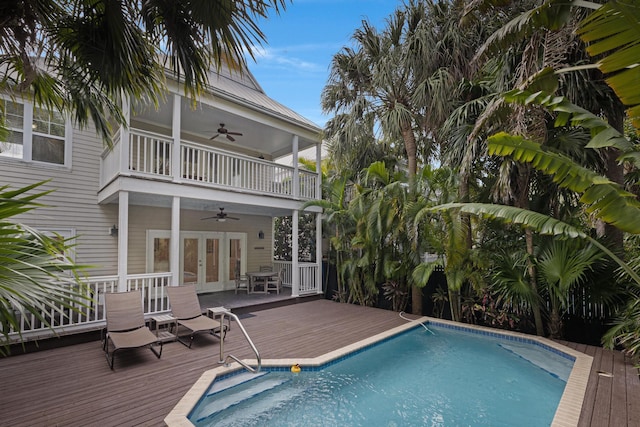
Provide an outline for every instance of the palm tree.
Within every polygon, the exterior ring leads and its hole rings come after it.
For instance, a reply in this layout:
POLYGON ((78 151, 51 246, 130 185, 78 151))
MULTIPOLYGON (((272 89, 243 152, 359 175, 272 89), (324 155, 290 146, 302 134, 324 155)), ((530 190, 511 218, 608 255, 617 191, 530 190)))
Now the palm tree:
POLYGON ((92 298, 82 284, 77 274, 83 267, 75 264, 68 256, 73 243, 57 237, 47 236, 31 228, 12 221, 13 216, 27 212, 40 206, 34 200, 49 192, 26 194, 43 183, 38 183, 12 191, 8 186, 0 186, 0 332, 2 336, 0 343, 0 355, 5 354, 8 349, 10 334, 14 332, 20 333, 20 318, 28 324, 32 316, 44 325, 50 326, 50 319, 42 313, 54 313, 61 317, 68 316, 64 309, 73 311, 88 304, 92 298))
POLYGON ((429 252, 439 255, 436 259, 424 260, 412 271, 412 278, 418 286, 425 286, 436 267, 443 268, 447 283, 449 303, 453 320, 460 321, 462 317, 462 293, 464 284, 470 284, 475 289, 482 289, 482 263, 478 256, 478 251, 469 247, 467 237, 469 233, 466 220, 456 212, 444 212, 434 215, 431 209, 437 205, 450 202, 456 198, 459 181, 458 176, 453 170, 446 168, 433 169, 429 167, 425 167, 417 183, 417 188, 422 189, 419 199, 412 208, 413 213, 410 217, 416 230, 414 236, 414 241, 424 240, 428 242, 429 252))
POLYGON ((593 246, 578 247, 575 241, 561 240, 555 239, 538 255, 536 263, 542 289, 546 295, 550 305, 548 324, 551 338, 563 338, 563 324, 562 319, 570 305, 570 299, 571 291, 585 282, 589 272, 593 271, 595 263, 602 257, 603 253, 593 246))
MULTIPOLYGON (((386 28, 380 33, 365 20, 353 36, 354 47, 347 47, 333 57, 329 80, 322 93, 322 106, 324 111, 335 115, 327 124, 325 131, 330 140, 349 141, 360 139, 367 135, 373 135, 379 130, 383 136, 381 140, 402 143, 406 157, 409 181, 411 187, 418 168, 418 140, 423 146, 421 151, 426 152, 429 139, 422 125, 425 115, 425 105, 417 100, 417 94, 425 92, 426 79, 435 72, 431 48, 437 44, 439 35, 429 23, 428 2, 417 0, 411 0, 388 18, 386 28)), ((412 288, 413 312, 419 314, 422 310, 420 289, 412 288)))
POLYGON ((329 252, 329 262, 331 262, 331 256, 333 255, 336 268, 338 272, 337 279, 337 295, 334 296, 341 302, 347 301, 347 290, 344 278, 344 254, 350 252, 350 246, 349 237, 354 226, 353 219, 350 214, 348 208, 350 187, 351 188, 352 183, 347 175, 338 175, 330 177, 323 177, 322 183, 323 191, 323 199, 319 200, 312 200, 305 203, 301 209, 311 206, 317 206, 323 208, 325 225, 322 230, 331 234, 329 252))
POLYGON ((211 66, 226 63, 240 72, 245 65, 245 52, 253 57, 254 48, 265 40, 255 21, 273 9, 277 13, 285 8, 286 0, 207 1, 171 2, 152 0, 134 2, 45 0, 34 2, 10 2, 3 6, 3 17, 0 23, 0 61, 2 65, 0 89, 16 95, 31 97, 38 105, 68 113, 82 127, 91 120, 105 141, 110 142, 110 117, 122 124, 124 119, 118 104, 123 93, 131 97, 144 96, 156 101, 164 84, 164 69, 167 68, 177 75, 189 95, 193 97, 205 87, 211 66))

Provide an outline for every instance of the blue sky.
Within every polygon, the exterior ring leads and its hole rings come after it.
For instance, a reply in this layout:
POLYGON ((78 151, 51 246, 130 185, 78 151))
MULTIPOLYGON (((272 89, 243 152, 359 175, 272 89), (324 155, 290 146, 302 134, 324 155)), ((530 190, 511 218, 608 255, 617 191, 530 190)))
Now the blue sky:
POLYGON ((328 79, 330 64, 333 55, 349 44, 354 30, 360 27, 362 20, 366 19, 378 29, 384 28, 385 19, 401 4, 400 0, 294 0, 280 16, 272 15, 266 20, 259 21, 259 26, 268 40, 254 62, 249 59, 249 68, 267 95, 323 127, 327 117, 322 115, 320 104, 321 92, 328 79))

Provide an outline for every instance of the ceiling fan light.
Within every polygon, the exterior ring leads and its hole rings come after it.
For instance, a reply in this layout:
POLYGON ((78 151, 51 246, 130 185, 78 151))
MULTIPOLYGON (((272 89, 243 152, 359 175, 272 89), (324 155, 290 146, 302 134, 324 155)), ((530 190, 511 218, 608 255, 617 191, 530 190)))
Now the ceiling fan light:
POLYGON ((217 221, 220 222, 225 222, 226 220, 226 218, 218 218, 217 221))

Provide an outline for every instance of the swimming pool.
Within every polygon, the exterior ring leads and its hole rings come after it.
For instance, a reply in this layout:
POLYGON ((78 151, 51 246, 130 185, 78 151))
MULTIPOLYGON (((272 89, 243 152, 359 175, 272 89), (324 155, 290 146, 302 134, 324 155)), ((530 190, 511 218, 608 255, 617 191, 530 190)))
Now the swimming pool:
MULTIPOLYGON (((575 387, 565 387, 570 377, 576 356, 538 339, 446 324, 431 324, 432 334, 414 323, 412 330, 392 337, 381 338, 383 344, 360 343, 360 349, 351 348, 341 355, 337 352, 327 357, 330 366, 315 366, 307 360, 300 375, 289 372, 290 361, 281 361, 282 370, 266 368, 266 374, 238 385, 232 383, 242 381, 242 375, 217 374, 218 380, 203 378, 195 401, 183 402, 179 411, 198 426, 221 425, 521 425, 551 425, 564 391, 575 387), (231 383, 227 391, 216 391, 225 382, 231 383)), ((167 417, 166 421, 170 426, 171 417, 167 417)))

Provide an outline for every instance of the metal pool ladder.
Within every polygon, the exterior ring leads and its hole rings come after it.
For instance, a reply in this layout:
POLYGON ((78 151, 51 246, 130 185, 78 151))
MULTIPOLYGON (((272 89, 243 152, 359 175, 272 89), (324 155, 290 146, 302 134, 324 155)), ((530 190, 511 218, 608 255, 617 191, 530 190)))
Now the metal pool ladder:
POLYGON ((258 364, 256 368, 249 365, 232 354, 227 355, 226 360, 224 357, 224 335, 221 334, 220 345, 220 358, 219 363, 224 363, 225 366, 228 366, 229 359, 233 359, 241 365, 251 373, 258 373, 261 369, 261 357, 257 349, 237 315, 228 311, 220 313, 220 321, 222 326, 224 319, 224 317, 227 316, 236 321, 244 336, 255 354, 258 364))

